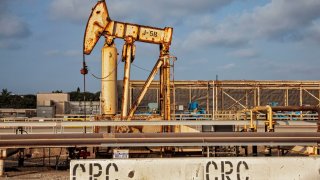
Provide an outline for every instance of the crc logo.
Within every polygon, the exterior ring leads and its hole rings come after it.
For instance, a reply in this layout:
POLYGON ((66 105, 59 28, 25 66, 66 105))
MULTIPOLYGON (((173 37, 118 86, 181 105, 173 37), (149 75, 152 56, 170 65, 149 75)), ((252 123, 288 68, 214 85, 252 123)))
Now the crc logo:
MULTIPOLYGON (((206 180, 210 180, 210 176, 212 172, 218 172, 218 175, 220 172, 220 178, 216 176, 215 178, 214 176, 214 180, 231 180, 231 176, 236 174, 237 180, 242 180, 241 177, 241 170, 243 169, 247 171, 248 170, 249 170, 248 164, 244 161, 239 161, 234 167, 234 164, 232 162, 228 161, 222 161, 219 163, 214 162, 216 161, 209 161, 206 165, 206 180), (212 169, 215 171, 210 171, 210 169, 212 169)), ((244 180, 249 180, 249 177, 246 176, 244 180)))
MULTIPOLYGON (((101 176, 103 171, 102 165, 99 163, 90 163, 89 166, 89 180, 95 180, 101 176)), ((114 163, 109 163, 104 170, 106 175, 105 178, 106 180, 110 180, 109 178, 110 172, 118 172, 118 166, 114 163)), ((78 169, 80 169, 84 174, 86 171, 86 169, 84 164, 76 164, 73 168, 72 172, 73 180, 77 180, 77 174, 76 174, 78 169)), ((114 179, 117 180, 119 179, 114 179)))

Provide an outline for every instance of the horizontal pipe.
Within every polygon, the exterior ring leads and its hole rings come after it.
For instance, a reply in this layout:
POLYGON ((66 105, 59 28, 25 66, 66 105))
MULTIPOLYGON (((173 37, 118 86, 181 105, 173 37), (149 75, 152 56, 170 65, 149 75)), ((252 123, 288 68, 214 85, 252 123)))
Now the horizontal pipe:
MULTIPOLYGON (((213 81, 215 84, 224 85, 234 85, 237 87, 239 87, 239 85, 251 85, 249 86, 256 85, 254 86, 263 85, 274 85, 277 87, 283 87, 284 85, 288 85, 306 86, 306 87, 310 86, 315 87, 312 85, 319 85, 320 83, 320 81, 287 81, 277 80, 273 81, 263 80, 258 81, 238 80, 231 80, 215 81, 209 80, 209 81, 189 80, 177 80, 173 83, 175 83, 175 85, 206 85, 209 83, 208 82, 212 84, 213 81)), ((144 81, 138 80, 134 80, 130 82, 133 86, 143 85, 144 81)), ((154 81, 153 85, 154 84, 158 84, 159 81, 154 81)), ((290 86, 288 87, 285 88, 290 88, 290 86)))
POLYGON ((149 146, 152 146, 157 147, 166 146, 170 144, 177 147, 182 146, 197 146, 199 147, 204 146, 208 146, 213 143, 216 146, 221 146, 226 145, 230 146, 235 145, 282 145, 284 146, 289 144, 293 146, 297 145, 308 146, 317 146, 317 142, 313 139, 290 139, 280 138, 277 140, 260 138, 262 139, 236 139, 232 138, 226 139, 227 138, 219 139, 197 138, 199 139, 188 140, 190 139, 148 139, 144 140, 134 139, 125 139, 103 140, 67 140, 61 140, 43 141, 33 141, 31 142, 22 140, 14 142, 9 143, 5 143, 5 145, 1 145, 1 147, 6 148, 15 148, 38 147, 70 147, 77 146, 98 147, 105 146, 116 147, 127 147, 129 143, 133 146, 137 146, 144 147, 149 145, 147 144, 153 144, 149 146))
POLYGON ((106 144, 110 146, 116 146, 121 147, 126 144, 134 144, 144 146, 148 144, 153 144, 153 146, 163 146, 166 144, 170 144, 178 146, 189 144, 191 145, 202 146, 206 144, 240 144, 244 145, 249 144, 285 144, 289 143, 294 144, 316 144, 320 143, 320 133, 279 133, 275 132, 271 133, 228 133, 167 133, 166 134, 160 133, 148 133, 126 134, 122 133, 100 134, 60 134, 50 135, 46 134, 38 135, 0 135, 0 147, 31 147, 33 146, 38 147, 57 146, 55 147, 66 146, 102 146, 106 144))
POLYGON ((216 142, 214 143, 239 142, 245 143, 248 142, 271 142, 269 141, 276 142, 294 142, 301 143, 305 142, 312 143, 310 142, 316 143, 320 142, 320 139, 316 137, 258 137, 254 138, 246 137, 199 137, 192 138, 188 137, 180 137, 178 138, 123 138, 101 139, 57 139, 47 140, 43 139, 39 140, 34 139, 26 140, 16 140, 4 141, 0 143, 2 145, 18 146, 21 145, 69 145, 73 146, 90 144, 88 145, 98 145, 102 143, 114 143, 121 146, 121 143, 160 143, 158 144, 165 143, 202 143, 206 142, 209 143, 216 142))
MULTIPOLYGON (((183 120, 181 121, 129 121, 131 122, 125 121, 99 121, 77 122, 0 122, 0 128, 13 127, 54 127, 58 128, 63 127, 88 126, 99 126, 103 127, 114 126, 123 126, 121 125, 130 126, 148 126, 161 125, 159 126, 166 125, 188 125, 192 126, 203 125, 249 125, 251 121, 243 120, 236 121, 234 120, 183 120)), ((276 125, 312 125, 317 126, 316 122, 302 121, 295 121, 281 120, 276 123, 276 125)), ((258 121, 258 125, 264 125, 264 121, 258 121)))
POLYGON ((215 133, 209 132, 203 133, 91 133, 83 134, 85 133, 69 134, 16 134, 0 135, 0 144, 2 140, 15 139, 40 139, 38 140, 45 139, 64 139, 62 138, 71 139, 87 139, 94 138, 92 139, 103 138, 107 139, 116 138, 151 138, 174 137, 230 137, 311 137, 316 136, 314 137, 320 138, 320 133, 316 132, 274 132, 270 133, 266 132, 213 132, 215 133))
POLYGON ((318 113, 319 107, 317 106, 312 105, 313 106, 273 106, 272 109, 274 111, 317 111, 318 113))

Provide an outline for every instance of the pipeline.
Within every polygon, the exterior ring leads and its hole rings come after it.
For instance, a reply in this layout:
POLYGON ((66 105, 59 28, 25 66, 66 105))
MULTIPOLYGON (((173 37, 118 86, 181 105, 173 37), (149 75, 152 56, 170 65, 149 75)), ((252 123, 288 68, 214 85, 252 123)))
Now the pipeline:
POLYGON ((272 132, 274 131, 273 126, 273 122, 272 107, 268 105, 266 106, 258 106, 253 108, 252 111, 267 111, 267 115, 268 127, 269 131, 272 132))
MULTIPOLYGON (((253 111, 252 109, 243 109, 245 110, 240 111, 244 113, 249 112, 250 114, 250 124, 249 129, 252 131, 256 131, 256 127, 257 128, 254 124, 254 120, 253 111)), ((247 114, 245 117, 245 121, 247 118, 247 114)))
POLYGON ((316 111, 318 114, 317 128, 317 132, 320 132, 320 107, 318 106, 274 106, 272 107, 268 105, 266 106, 259 106, 255 107, 252 109, 251 110, 247 109, 242 110, 242 112, 250 112, 250 128, 254 127, 253 126, 253 115, 252 113, 256 111, 266 111, 267 117, 268 127, 269 131, 274 131, 273 128, 273 117, 272 112, 275 111, 316 111))
POLYGON ((282 133, 278 132, 268 133, 259 132, 249 133, 224 132, 222 133, 149 133, 125 134, 121 133, 99 134, 59 134, 51 135, 47 134, 35 135, 0 135, 0 148, 19 147, 61 147, 84 146, 96 146, 107 145, 121 147, 134 145, 135 146, 148 146, 148 144, 152 144, 152 146, 187 146, 184 144, 189 144, 203 146, 206 144, 224 145, 229 144, 244 144, 242 145, 250 144, 254 145, 267 144, 303 144, 307 145, 320 143, 320 132, 296 133, 282 133))

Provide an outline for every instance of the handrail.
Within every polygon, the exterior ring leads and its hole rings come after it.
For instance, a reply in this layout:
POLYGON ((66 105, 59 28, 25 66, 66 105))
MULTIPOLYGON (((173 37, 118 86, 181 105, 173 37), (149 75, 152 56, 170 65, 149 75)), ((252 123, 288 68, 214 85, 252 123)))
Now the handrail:
MULTIPOLYGON (((320 107, 318 106, 276 106, 272 107, 268 105, 266 106, 257 106, 250 110, 246 109, 242 110, 242 112, 250 112, 251 114, 250 118, 251 122, 251 126, 253 123, 253 119, 252 112, 266 111, 267 119, 268 123, 268 127, 269 131, 274 131, 273 128, 274 122, 272 121, 276 118, 273 117, 273 111, 316 111, 317 113, 317 132, 320 132, 320 107)), ((291 115, 292 117, 292 114, 291 115)))

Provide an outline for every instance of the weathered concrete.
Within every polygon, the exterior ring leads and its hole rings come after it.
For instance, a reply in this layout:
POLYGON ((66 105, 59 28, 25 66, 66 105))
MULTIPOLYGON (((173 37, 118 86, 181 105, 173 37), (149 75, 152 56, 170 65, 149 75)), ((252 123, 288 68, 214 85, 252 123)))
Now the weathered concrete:
POLYGON ((189 158, 167 159, 134 159, 88 160, 72 160, 70 166, 70 179, 74 180, 81 179, 145 179, 160 180, 164 179, 168 180, 173 179, 212 180, 231 179, 239 180, 246 179, 273 180, 294 179, 303 179, 307 180, 316 179, 320 179, 320 157, 236 157, 222 157, 220 158, 189 158))

